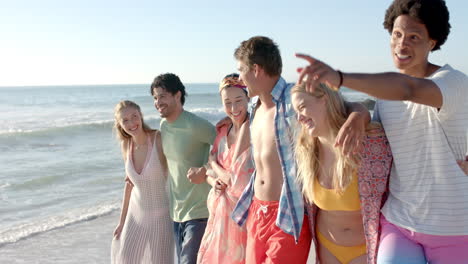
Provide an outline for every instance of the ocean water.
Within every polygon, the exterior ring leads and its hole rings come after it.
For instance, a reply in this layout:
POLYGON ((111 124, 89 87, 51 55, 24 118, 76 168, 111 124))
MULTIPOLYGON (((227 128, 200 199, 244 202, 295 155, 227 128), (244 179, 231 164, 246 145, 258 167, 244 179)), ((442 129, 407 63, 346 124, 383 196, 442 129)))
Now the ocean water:
MULTIPOLYGON (((153 105, 153 101, 149 91, 149 85, 102 85, 98 86, 0 87, 0 263, 109 263, 109 248, 113 230, 118 221, 123 190, 124 168, 118 143, 112 130, 113 122, 113 108, 120 100, 132 100, 140 105, 146 122, 153 128, 159 128, 160 117, 153 105)), ((214 123, 225 116, 217 89, 217 84, 187 84, 186 109, 214 123)), ((363 101, 367 96, 344 89, 343 93, 349 101, 363 101)))

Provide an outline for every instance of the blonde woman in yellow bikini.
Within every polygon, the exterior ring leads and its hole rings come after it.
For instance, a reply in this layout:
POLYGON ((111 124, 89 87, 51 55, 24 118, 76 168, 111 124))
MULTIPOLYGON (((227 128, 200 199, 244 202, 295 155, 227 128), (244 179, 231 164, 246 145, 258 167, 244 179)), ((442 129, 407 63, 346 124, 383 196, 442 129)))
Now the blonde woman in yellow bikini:
POLYGON ((344 101, 338 92, 330 89, 325 84, 320 84, 312 94, 305 90, 305 84, 298 84, 291 90, 293 106, 297 113, 299 122, 301 126, 296 143, 296 156, 299 174, 298 179, 302 183, 304 196, 309 205, 309 218, 316 249, 317 263, 328 264, 341 263, 345 264, 376 263, 380 209, 387 184, 392 158, 388 142, 379 124, 369 124, 360 155, 345 156, 334 144, 337 134, 347 117, 344 101))

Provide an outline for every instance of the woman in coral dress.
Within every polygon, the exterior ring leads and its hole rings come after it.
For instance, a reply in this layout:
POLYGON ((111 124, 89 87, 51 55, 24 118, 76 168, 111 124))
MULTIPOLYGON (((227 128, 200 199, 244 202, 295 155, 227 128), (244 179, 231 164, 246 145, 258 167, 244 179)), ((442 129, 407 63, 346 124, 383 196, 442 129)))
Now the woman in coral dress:
POLYGON ((245 262, 246 230, 235 223, 230 216, 239 198, 248 182, 253 171, 253 164, 251 159, 249 126, 247 109, 248 105, 248 99, 245 85, 239 79, 238 74, 230 74, 223 79, 220 85, 220 92, 225 112, 232 122, 220 126, 207 167, 207 182, 213 187, 209 194, 208 199, 209 218, 203 239, 199 250, 197 263, 219 263, 241 264, 245 262))

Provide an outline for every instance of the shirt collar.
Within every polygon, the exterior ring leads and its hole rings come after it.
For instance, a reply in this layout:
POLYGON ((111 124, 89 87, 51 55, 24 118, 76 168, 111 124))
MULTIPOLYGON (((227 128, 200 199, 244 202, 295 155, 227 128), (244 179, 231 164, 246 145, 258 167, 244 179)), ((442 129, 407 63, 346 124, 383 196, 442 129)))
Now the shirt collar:
MULTIPOLYGON (((272 96, 274 101, 276 102, 280 101, 280 99, 283 94, 285 90, 288 86, 285 80, 281 77, 279 77, 279 78, 273 89, 271 93, 272 96)), ((260 97, 256 96, 251 99, 252 106, 254 110, 259 100, 259 98, 260 97)))
POLYGON ((279 101, 284 92, 284 91, 287 87, 287 84, 285 80, 281 77, 279 77, 279 78, 273 89, 271 93, 272 96, 275 101, 279 101))

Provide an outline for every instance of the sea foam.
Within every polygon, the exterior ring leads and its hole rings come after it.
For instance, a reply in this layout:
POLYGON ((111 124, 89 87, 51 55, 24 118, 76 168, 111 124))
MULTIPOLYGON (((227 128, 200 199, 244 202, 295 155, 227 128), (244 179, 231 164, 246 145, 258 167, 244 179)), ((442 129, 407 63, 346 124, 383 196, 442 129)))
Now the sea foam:
POLYGON ((0 248, 8 244, 15 243, 15 242, 53 230, 78 223, 89 221, 108 214, 120 209, 120 203, 116 200, 115 202, 105 203, 88 208, 75 209, 59 215, 50 216, 44 219, 37 221, 26 222, 16 226, 4 230, 0 230, 0 248))

